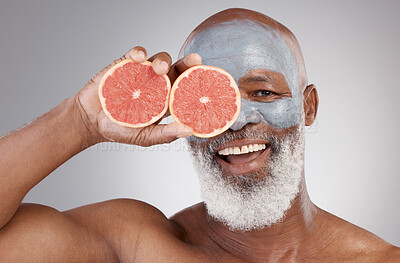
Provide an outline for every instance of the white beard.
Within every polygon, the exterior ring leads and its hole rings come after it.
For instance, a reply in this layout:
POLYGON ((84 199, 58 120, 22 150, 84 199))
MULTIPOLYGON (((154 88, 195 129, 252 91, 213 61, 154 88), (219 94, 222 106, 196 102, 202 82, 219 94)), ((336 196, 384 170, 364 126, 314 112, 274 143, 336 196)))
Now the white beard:
MULTIPOLYGON (((301 123, 296 131, 282 139, 277 139, 273 136, 268 137, 272 143, 275 139, 276 153, 271 149, 271 161, 266 166, 261 168, 255 174, 235 176, 247 187, 240 187, 237 182, 233 183, 223 177, 223 172, 220 166, 216 161, 214 155, 201 151, 196 147, 191 147, 194 163, 199 176, 202 197, 204 200, 208 213, 215 219, 225 224, 232 230, 249 231, 257 229, 265 228, 277 223, 283 219, 287 210, 291 207, 292 202, 299 192, 300 183, 303 177, 304 165, 304 123, 301 123), (266 177, 260 182, 253 183, 253 179, 261 174, 266 177)), ((251 131, 241 136, 251 138, 255 137, 250 136, 251 131)), ((227 141, 233 138, 226 138, 227 141)))

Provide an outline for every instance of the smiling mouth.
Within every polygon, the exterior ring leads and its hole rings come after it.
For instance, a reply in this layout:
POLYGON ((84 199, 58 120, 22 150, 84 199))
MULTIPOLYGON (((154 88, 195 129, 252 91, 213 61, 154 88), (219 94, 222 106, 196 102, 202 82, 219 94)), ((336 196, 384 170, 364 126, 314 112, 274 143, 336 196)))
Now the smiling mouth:
POLYGON ((265 141, 259 142, 253 142, 249 140, 244 141, 230 142, 216 151, 217 160, 223 169, 227 171, 232 174, 246 174, 258 169, 262 166, 267 162, 268 155, 270 148, 270 143, 265 141))

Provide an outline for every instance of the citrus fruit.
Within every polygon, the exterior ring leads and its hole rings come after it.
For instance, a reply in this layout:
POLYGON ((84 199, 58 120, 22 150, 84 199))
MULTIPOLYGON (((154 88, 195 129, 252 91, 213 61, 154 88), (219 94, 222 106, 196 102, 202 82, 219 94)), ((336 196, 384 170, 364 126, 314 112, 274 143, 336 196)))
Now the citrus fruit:
POLYGON ((240 111, 240 94, 236 82, 230 74, 222 69, 213 66, 201 65, 190 68, 181 74, 176 80, 171 90, 169 106, 170 112, 175 121, 190 127, 193 129, 193 135, 205 138, 215 136, 225 131, 234 123, 238 116, 240 111))
POLYGON ((166 112, 168 108, 168 99, 171 86, 169 78, 165 75, 159 75, 155 73, 149 61, 139 63, 131 59, 127 59, 118 63, 109 69, 102 78, 99 85, 99 96, 103 110, 108 118, 118 124, 123 126, 136 128, 148 126, 161 118, 166 112))

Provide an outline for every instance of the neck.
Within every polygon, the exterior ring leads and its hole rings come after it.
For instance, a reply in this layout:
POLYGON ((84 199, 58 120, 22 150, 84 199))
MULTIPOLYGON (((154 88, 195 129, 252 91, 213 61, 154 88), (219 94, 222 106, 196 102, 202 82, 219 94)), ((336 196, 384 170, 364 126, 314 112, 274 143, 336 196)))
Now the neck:
POLYGON ((300 190, 282 221, 274 225, 259 230, 255 230, 247 232, 237 231, 232 231, 225 225, 208 216, 208 223, 210 226, 210 237, 222 247, 226 250, 231 252, 239 256, 246 256, 254 259, 279 258, 297 255, 300 249, 305 243, 314 242, 313 238, 317 236, 316 233, 322 230, 319 223, 320 210, 312 203, 307 192, 304 177, 300 186, 300 190))

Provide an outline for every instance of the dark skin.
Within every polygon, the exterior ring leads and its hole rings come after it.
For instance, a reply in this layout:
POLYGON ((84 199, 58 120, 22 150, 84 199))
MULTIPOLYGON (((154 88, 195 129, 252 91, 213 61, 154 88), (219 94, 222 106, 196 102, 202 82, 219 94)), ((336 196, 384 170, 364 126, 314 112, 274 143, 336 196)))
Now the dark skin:
MULTIPOLYGON (((168 219, 160 211, 148 204, 136 200, 124 199, 113 200, 85 206, 62 212, 46 206, 34 204, 20 204, 27 192, 59 166, 73 156, 88 147, 102 141, 114 141, 145 146, 168 142, 191 134, 190 130, 175 124, 162 125, 156 124, 140 129, 130 129, 111 123, 103 114, 97 95, 97 85, 107 68, 97 74, 81 91, 52 110, 26 126, 0 139, 0 227, 0 262, 7 262, 399 262, 400 250, 376 236, 317 207, 310 200, 303 179, 300 191, 281 223, 252 232, 229 231, 228 227, 208 216, 203 202, 188 208, 168 219)), ((244 10, 229 9, 212 17, 196 29, 194 33, 211 25, 235 18, 244 18, 257 20, 276 28, 291 45, 292 51, 297 55, 298 61, 302 61, 301 53, 292 33, 275 21, 258 13, 244 10)), ((274 88, 282 95, 268 97, 269 101, 283 96, 291 96, 285 81, 277 73, 255 70, 241 79, 241 95, 250 100, 259 98, 251 95, 260 81, 255 79, 261 75, 272 80, 274 88)), ((185 69, 202 63, 198 54, 192 54, 174 64, 167 53, 159 53, 151 58, 155 71, 160 74, 168 73, 172 83, 185 69)), ((305 71, 300 80, 306 125, 314 123, 318 107, 318 97, 314 85, 307 85, 305 71)), ((136 47, 125 54, 121 59, 130 57, 143 62, 147 56, 144 48, 136 47)), ((264 130, 273 128, 261 123, 252 125, 264 130)), ((284 135, 288 130, 277 131, 284 135)))

